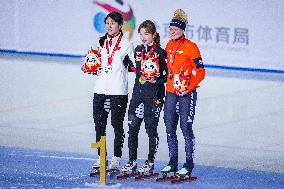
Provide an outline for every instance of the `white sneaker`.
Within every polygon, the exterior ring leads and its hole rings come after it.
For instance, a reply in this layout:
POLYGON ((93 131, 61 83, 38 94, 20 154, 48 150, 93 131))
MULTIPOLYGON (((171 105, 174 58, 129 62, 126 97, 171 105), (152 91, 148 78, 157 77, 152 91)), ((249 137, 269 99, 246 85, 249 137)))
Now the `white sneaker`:
POLYGON ((124 165, 121 169, 122 172, 132 172, 136 171, 137 167, 137 165, 136 161, 129 161, 128 163, 124 165))
POLYGON ((121 158, 119 157, 113 156, 111 162, 109 166, 109 170, 114 170, 118 169, 119 163, 121 158))
POLYGON ((144 164, 138 171, 140 173, 149 172, 153 171, 154 167, 154 163, 150 163, 147 159, 144 164))
POLYGON ((93 165, 92 167, 95 169, 101 168, 100 167, 100 156, 93 165))
POLYGON ((176 170, 177 169, 173 166, 169 165, 165 166, 167 167, 163 167, 165 168, 161 170, 162 173, 166 173, 175 172, 176 170))
POLYGON ((183 167, 183 168, 176 173, 178 176, 190 176, 191 174, 191 170, 188 169, 183 167))

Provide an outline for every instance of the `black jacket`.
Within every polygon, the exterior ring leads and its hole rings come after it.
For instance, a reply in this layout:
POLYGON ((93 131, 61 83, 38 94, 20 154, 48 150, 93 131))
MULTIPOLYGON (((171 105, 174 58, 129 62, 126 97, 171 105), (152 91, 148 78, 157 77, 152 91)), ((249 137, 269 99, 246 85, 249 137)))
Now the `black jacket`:
POLYGON ((139 78, 140 78, 142 74, 141 71, 141 66, 142 48, 144 48, 144 53, 143 57, 146 57, 147 51, 148 53, 152 46, 147 46, 146 48, 142 45, 138 45, 135 49, 134 53, 136 66, 136 73, 135 84, 133 90, 133 97, 137 97, 138 96, 144 98, 151 98, 155 99, 156 98, 163 99, 163 98, 165 94, 165 88, 164 84, 166 81, 167 72, 166 57, 166 53, 164 49, 157 45, 154 50, 153 52, 157 55, 159 62, 158 60, 160 76, 156 79, 156 83, 144 82, 146 83, 142 84, 139 82, 139 78))

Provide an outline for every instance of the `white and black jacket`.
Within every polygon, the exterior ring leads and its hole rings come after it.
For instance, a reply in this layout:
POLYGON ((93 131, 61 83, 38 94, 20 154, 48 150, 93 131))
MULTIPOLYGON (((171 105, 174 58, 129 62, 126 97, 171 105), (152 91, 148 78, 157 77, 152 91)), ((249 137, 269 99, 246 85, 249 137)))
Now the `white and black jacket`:
MULTIPOLYGON (((110 73, 106 73, 105 71, 108 64, 108 56, 106 46, 106 41, 105 39, 103 47, 99 45, 97 46, 102 49, 101 50, 102 64, 102 73, 94 78, 94 93, 100 94, 111 95, 127 95, 128 93, 128 63, 132 61, 129 60, 129 57, 133 57, 133 44, 128 40, 126 36, 123 36, 119 45, 120 49, 116 51, 113 57, 112 66, 112 72, 110 73), (129 61, 125 61, 125 59, 128 59, 129 61)), ((113 38, 113 45, 109 47, 110 55, 112 52, 118 39, 118 36, 117 36, 113 38)))

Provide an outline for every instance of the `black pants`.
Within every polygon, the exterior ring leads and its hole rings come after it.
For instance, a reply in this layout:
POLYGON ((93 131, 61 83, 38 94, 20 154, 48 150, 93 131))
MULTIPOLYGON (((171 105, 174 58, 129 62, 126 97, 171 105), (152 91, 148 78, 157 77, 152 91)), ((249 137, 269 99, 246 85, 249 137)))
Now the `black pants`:
POLYGON ((146 132, 149 138, 149 149, 148 160, 152 162, 154 161, 158 146, 159 140, 157 129, 158 124, 159 120, 160 112, 162 109, 163 103, 162 99, 143 98, 137 97, 133 97, 130 102, 129 110, 128 115, 128 122, 129 130, 128 132, 129 136, 128 140, 129 154, 129 161, 137 160, 138 137, 138 135, 143 118, 144 118, 146 132))
MULTIPOLYGON (((96 135, 96 142, 100 141, 101 136, 106 136, 106 129, 108 114, 110 110, 111 112, 111 125, 113 126, 115 135, 114 144, 114 156, 119 157, 123 156, 122 155, 122 149, 125 135, 124 134, 123 123, 126 111, 128 99, 128 95, 110 95, 96 94, 95 92, 93 102, 93 116, 95 125, 96 135)), ((98 150, 98 154, 100 155, 100 150, 98 150)))

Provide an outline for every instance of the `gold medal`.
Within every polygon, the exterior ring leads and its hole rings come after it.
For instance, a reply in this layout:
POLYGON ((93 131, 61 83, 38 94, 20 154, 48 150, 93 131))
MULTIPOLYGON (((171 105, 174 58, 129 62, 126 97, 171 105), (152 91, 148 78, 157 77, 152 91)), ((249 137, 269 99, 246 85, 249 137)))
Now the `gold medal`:
POLYGON ((141 85, 145 84, 146 80, 145 78, 146 77, 140 76, 139 80, 140 84, 143 84, 141 85))
POLYGON ((155 101, 154 99, 155 104, 157 105, 161 104, 161 100, 160 99, 156 99, 155 101))

